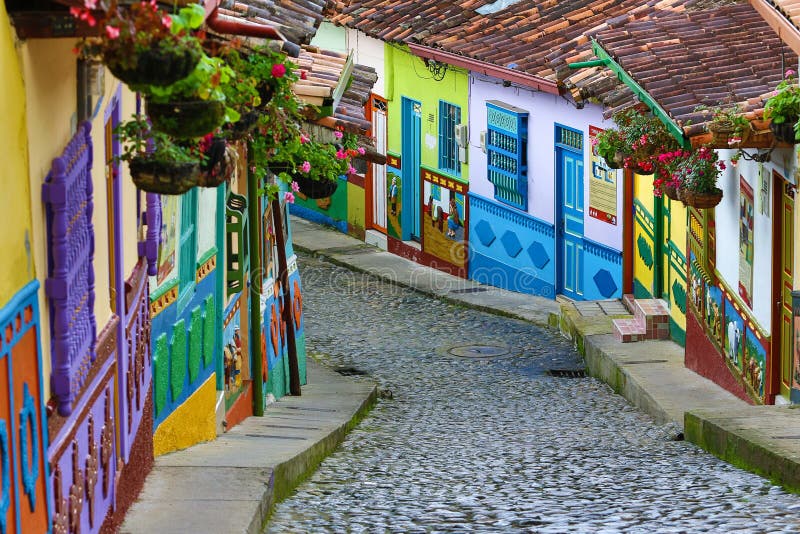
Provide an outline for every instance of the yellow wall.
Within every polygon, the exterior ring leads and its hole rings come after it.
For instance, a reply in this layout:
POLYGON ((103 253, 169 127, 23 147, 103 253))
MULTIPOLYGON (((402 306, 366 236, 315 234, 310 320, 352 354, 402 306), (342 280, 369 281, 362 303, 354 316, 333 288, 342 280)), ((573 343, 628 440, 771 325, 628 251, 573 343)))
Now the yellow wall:
POLYGON ((154 434, 154 455, 158 456, 176 450, 182 449, 203 441, 215 440, 216 436, 216 376, 213 372, 205 383, 201 386, 182 404, 159 425, 154 434))
POLYGON ((650 294, 654 294, 654 270, 652 264, 648 267, 643 260, 639 243, 642 238, 648 243, 654 256, 655 252, 652 234, 654 230, 654 222, 651 217, 654 212, 654 204, 652 180, 652 176, 646 176, 634 174, 634 198, 642 204, 647 214, 642 213, 637 206, 634 229, 633 243, 634 265, 634 279, 640 283, 650 294), (644 231, 645 227, 650 229, 650 235, 644 231))
POLYGON ((0 234, 0 250, 2 254, 0 261, 0 307, 7 303, 13 295, 35 276, 34 265, 26 241, 40 241, 32 236, 30 206, 27 200, 30 196, 28 177, 28 154, 27 133, 25 125, 25 90, 15 45, 15 33, 11 26, 3 2, 0 6, 0 71, 3 79, 0 94, 0 116, 2 120, 0 131, 0 144, 4 149, 3 163, 0 167, 0 212, 7 223, 0 234))

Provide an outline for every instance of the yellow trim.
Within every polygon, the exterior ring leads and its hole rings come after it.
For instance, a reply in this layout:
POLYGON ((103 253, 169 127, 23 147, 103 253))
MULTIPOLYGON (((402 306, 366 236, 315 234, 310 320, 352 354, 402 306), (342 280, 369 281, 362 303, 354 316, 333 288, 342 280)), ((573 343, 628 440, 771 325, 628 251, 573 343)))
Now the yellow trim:
POLYGON ((205 383, 201 386, 163 421, 155 431, 153 436, 154 456, 159 456, 163 454, 188 447, 201 442, 216 439, 216 418, 215 414, 216 394, 216 380, 215 373, 212 373, 205 383))
POLYGON ((206 261, 206 262, 199 266, 196 272, 196 283, 198 283, 210 274, 216 267, 216 254, 206 261))
POLYGON ((164 310, 177 301, 178 297, 178 286, 177 284, 162 295, 150 303, 150 308, 151 320, 154 318, 164 310))

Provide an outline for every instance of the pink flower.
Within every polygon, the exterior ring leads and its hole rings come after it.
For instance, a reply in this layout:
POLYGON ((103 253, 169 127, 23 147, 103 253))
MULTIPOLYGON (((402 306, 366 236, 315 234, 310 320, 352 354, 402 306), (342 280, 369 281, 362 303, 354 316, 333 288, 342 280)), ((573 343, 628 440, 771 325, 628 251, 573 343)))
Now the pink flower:
POLYGON ((283 78, 286 73, 286 68, 283 64, 279 63, 276 63, 272 68, 271 73, 273 77, 278 78, 283 78))
POLYGON ((357 150, 360 155, 364 155, 366 152, 365 148, 363 147, 358 147, 358 149, 357 150))
POLYGON ((291 187, 292 191, 297 192, 299 192, 300 188, 299 184, 297 182, 293 181, 291 184, 291 187))
POLYGON ((295 195, 291 192, 288 192, 284 193, 284 200, 288 203, 292 204, 295 200, 295 195))
POLYGON ((348 157, 347 153, 340 149, 336 151, 336 158, 341 160, 345 159, 349 158, 348 157))
POLYGON ((725 163, 721 161, 719 162, 718 162, 720 170, 725 170, 726 168, 725 163))
POLYGON ((84 0, 84 6, 88 9, 97 9, 97 0, 84 0))
POLYGON ((311 170, 311 165, 308 161, 304 161, 301 166, 300 168, 302 172, 307 173, 311 170))
POLYGON ((300 143, 303 144, 304 144, 310 141, 310 138, 303 134, 301 134, 300 137, 300 143))
POLYGON ((307 78, 307 72, 304 70, 303 69, 300 73, 300 79, 302 80, 306 80, 307 78))
POLYGON ((334 131, 333 134, 337 139, 342 139, 343 135, 342 132, 338 131, 334 131))
POLYGON ((348 169, 348 174, 357 174, 357 170, 351 165, 348 169))
POLYGON ((785 77, 787 77, 787 78, 795 75, 797 73, 792 69, 787 69, 785 72, 785 77))
POLYGON ((107 25, 105 29, 106 34, 109 39, 113 40, 118 38, 120 34, 120 30, 117 28, 113 26, 107 25))
POLYGON ((172 24, 172 18, 168 15, 164 15, 161 20, 162 25, 167 29, 171 28, 172 24))

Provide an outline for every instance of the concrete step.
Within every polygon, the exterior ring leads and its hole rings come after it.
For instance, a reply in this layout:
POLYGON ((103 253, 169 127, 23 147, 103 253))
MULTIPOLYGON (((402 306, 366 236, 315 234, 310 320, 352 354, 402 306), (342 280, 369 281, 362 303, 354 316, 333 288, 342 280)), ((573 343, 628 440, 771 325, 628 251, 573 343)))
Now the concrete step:
POLYGON ((634 299, 629 295, 625 295, 622 302, 633 311, 634 319, 614 319, 613 322, 615 338, 620 342, 625 343, 643 340, 669 339, 669 310, 665 302, 660 299, 634 299))
POLYGON ((612 319, 613 329, 613 333, 615 340, 621 343, 628 343, 646 340, 646 329, 635 319, 612 319))

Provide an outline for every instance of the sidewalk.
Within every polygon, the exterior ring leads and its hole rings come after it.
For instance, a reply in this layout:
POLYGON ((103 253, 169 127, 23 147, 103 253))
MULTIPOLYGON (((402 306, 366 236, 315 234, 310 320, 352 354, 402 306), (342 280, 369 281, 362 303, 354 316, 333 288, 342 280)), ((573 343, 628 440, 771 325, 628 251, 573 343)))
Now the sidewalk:
POLYGON ((323 367, 309 358, 307 363, 308 385, 303 386, 301 397, 287 396, 268 406, 263 417, 251 417, 214 441, 158 457, 137 501, 127 513, 121 533, 182 533, 215 532, 260 533, 274 503, 284 498, 328 455, 339 445, 349 430, 373 405, 377 396, 376 384, 368 380, 345 377, 323 367))
POLYGON ((588 373, 610 385, 615 391, 660 423, 674 422, 684 429, 685 438, 728 462, 766 477, 792 491, 800 492, 800 407, 751 406, 710 381, 685 368, 683 349, 672 341, 647 341, 623 344, 613 340, 611 319, 626 315, 610 315, 624 311, 610 300, 597 303, 560 303, 549 299, 507 291, 449 275, 379 249, 332 229, 292 216, 293 240, 296 249, 317 255, 337 264, 458 304, 557 328, 574 342, 585 360, 588 373))

